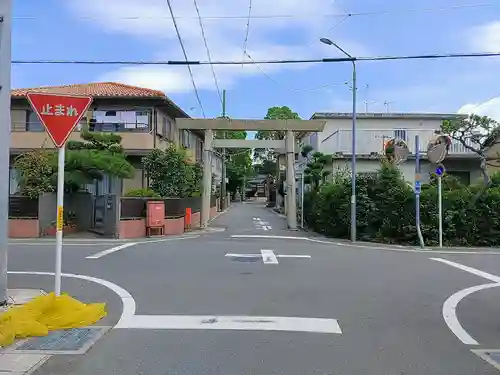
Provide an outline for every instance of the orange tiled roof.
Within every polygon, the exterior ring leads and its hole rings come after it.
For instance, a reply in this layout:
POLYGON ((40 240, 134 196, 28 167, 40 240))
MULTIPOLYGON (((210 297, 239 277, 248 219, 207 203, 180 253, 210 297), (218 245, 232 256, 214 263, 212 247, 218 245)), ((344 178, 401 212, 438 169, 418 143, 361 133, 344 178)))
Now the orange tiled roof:
POLYGON ((93 97, 118 98, 129 98, 133 97, 140 98, 158 98, 167 99, 165 94, 161 91, 113 82, 98 82, 100 83, 77 84, 58 86, 48 86, 32 88, 13 89, 11 92, 12 97, 23 97, 30 92, 42 92, 58 94, 79 95, 89 95, 93 97))

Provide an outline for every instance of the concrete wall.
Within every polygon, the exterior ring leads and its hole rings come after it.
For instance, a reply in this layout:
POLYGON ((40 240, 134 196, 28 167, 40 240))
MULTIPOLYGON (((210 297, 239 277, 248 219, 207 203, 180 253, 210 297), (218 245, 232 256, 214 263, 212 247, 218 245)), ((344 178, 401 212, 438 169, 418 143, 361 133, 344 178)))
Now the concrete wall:
MULTIPOLYGON (((67 195, 64 198, 64 209, 65 215, 72 212, 75 213, 75 218, 76 230, 80 232, 88 231, 92 226, 93 209, 92 200, 92 195, 88 193, 75 193, 77 194, 67 195)), ((47 232, 50 228, 55 226, 57 214, 57 195, 54 193, 46 193, 39 197, 39 223, 40 233, 43 234, 47 232)))

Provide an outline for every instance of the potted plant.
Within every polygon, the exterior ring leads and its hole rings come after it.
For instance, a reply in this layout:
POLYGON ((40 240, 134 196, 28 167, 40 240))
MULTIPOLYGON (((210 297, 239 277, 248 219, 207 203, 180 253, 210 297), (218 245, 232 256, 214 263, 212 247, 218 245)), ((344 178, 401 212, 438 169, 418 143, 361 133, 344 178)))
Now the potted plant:
MULTIPOLYGON (((63 233, 73 233, 77 232, 76 217, 76 212, 72 211, 68 211, 64 213, 63 224, 63 233)), ((55 236, 57 231, 57 221, 52 221, 51 226, 46 229, 44 233, 45 236, 55 236)))

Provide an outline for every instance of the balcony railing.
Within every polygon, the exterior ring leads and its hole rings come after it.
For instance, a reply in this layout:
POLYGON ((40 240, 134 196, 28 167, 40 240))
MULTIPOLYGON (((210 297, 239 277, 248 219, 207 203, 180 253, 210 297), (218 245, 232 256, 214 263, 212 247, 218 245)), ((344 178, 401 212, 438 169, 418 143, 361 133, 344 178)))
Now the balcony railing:
MULTIPOLYGON (((138 123, 113 123, 101 123, 89 124, 89 131, 100 132, 105 132, 128 133, 132 132, 135 133, 148 133, 150 129, 148 124, 138 123)), ((27 123, 29 122, 13 122, 11 125, 11 132, 43 132, 46 130, 41 123, 37 122, 27 123)), ((81 124, 78 124, 74 131, 79 131, 81 128, 81 124)))
MULTIPOLYGON (((400 138, 406 141, 409 147, 411 155, 415 153, 415 135, 419 135, 420 151, 425 153, 429 142, 435 135, 434 130, 398 129, 376 129, 364 130, 365 129, 356 131, 356 155, 368 155, 374 153, 381 153, 385 142, 395 137, 400 138)), ((341 129, 326 137, 320 144, 321 151, 324 153, 333 153, 340 152, 346 154, 351 154, 352 130, 341 129)), ((453 141, 449 151, 450 154, 470 154, 473 152, 466 148, 459 142, 453 141)))
POLYGON ((89 124, 89 131, 104 132, 135 132, 146 133, 150 131, 149 124, 143 123, 117 123, 107 122, 105 123, 99 123, 89 124))

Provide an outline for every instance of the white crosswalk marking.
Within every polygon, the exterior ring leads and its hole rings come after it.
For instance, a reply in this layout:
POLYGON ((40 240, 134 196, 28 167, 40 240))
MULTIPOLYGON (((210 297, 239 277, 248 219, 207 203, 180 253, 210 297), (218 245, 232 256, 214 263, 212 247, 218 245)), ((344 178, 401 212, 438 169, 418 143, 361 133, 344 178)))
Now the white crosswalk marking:
POLYGON ((279 263, 277 258, 273 251, 271 250, 262 249, 261 252, 264 264, 277 264, 279 263))

